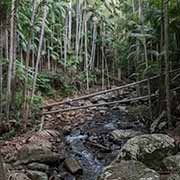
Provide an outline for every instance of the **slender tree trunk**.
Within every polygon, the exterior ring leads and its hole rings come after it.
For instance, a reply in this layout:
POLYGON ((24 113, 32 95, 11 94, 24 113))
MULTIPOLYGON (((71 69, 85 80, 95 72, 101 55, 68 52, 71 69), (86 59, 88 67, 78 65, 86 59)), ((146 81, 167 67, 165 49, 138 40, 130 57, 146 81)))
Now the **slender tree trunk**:
MULTIPOLYGON (((51 69, 51 63, 50 50, 48 48, 47 52, 48 50, 48 58, 47 56, 48 60, 48 70, 50 73, 51 69)), ((48 44, 49 46, 49 43, 48 44)))
POLYGON ((24 121, 27 121, 28 116, 27 112, 28 106, 29 106, 27 100, 28 102, 28 92, 27 94, 28 88, 28 72, 30 57, 31 46, 32 42, 33 34, 33 28, 35 20, 35 16, 37 7, 37 3, 36 0, 33 0, 32 3, 33 7, 32 12, 31 22, 29 32, 30 32, 29 34, 29 38, 27 48, 26 56, 25 71, 25 76, 24 89, 23 96, 24 112, 23 114, 24 118, 23 116, 24 121))
POLYGON ((14 15, 15 9, 15 0, 12 0, 11 11, 10 33, 10 50, 9 54, 10 52, 9 61, 8 72, 7 89, 7 94, 6 99, 7 97, 7 104, 6 113, 8 119, 9 117, 10 105, 11 101, 11 97, 12 93, 11 89, 12 85, 12 73, 13 69, 14 55, 14 19, 15 13, 14 15))
POLYGON ((96 20, 94 20, 93 27, 93 34, 92 47, 91 52, 90 65, 91 71, 94 67, 95 56, 96 50, 96 38, 97 36, 96 27, 97 29, 96 25, 97 27, 96 22, 97 24, 96 20))
POLYGON ((80 22, 81 24, 80 20, 81 16, 80 18, 80 4, 79 0, 77 0, 76 5, 76 48, 75 46, 76 52, 76 59, 77 63, 79 60, 79 50, 80 36, 81 29, 80 28, 80 22))
MULTIPOLYGON (((85 12, 85 19, 84 26, 85 40, 85 62, 86 76, 86 86, 88 92, 89 90, 89 68, 88 53, 88 36, 87 21, 87 12, 85 12)), ((86 3, 87 3, 85 0, 85 9, 87 5, 86 3)))
POLYGON ((132 5, 133 13, 135 13, 135 4, 134 0, 132 0, 132 5))
POLYGON ((44 9, 43 14, 43 18, 42 22, 41 33, 40 37, 39 44, 38 52, 36 61, 35 72, 34 76, 32 90, 31 99, 31 103, 32 105, 34 94, 35 94, 36 86, 37 79, 39 67, 39 65, 41 57, 42 46, 43 46, 44 33, 46 20, 48 13, 47 1, 45 1, 44 9))
MULTIPOLYGON (((164 86, 165 82, 164 77, 164 55, 163 55, 160 56, 159 61, 160 76, 159 83, 159 114, 161 114, 164 109, 165 105, 165 90, 164 86)), ((164 44, 164 19, 163 4, 163 0, 161 0, 162 7, 161 12, 161 27, 160 42, 160 53, 162 54, 163 50, 164 52, 164 46, 163 48, 164 44)))
POLYGON ((67 50, 68 46, 67 48, 68 44, 68 16, 66 16, 65 23, 65 27, 64 40, 64 68, 66 68, 67 62, 67 50))
POLYGON ((169 0, 165 0, 163 1, 164 7, 164 40, 165 56, 164 54, 165 60, 165 79, 166 95, 166 104, 167 110, 168 126, 171 127, 172 125, 171 116, 171 112, 170 95, 170 85, 169 68, 169 37, 168 33, 169 29, 168 12, 168 6, 169 0))
POLYGON ((14 16, 14 27, 13 34, 14 32, 13 49, 13 60, 12 75, 12 85, 11 90, 12 88, 12 93, 11 104, 14 106, 12 106, 15 110, 15 104, 14 104, 16 97, 16 67, 17 51, 18 42, 17 29, 17 14, 18 6, 18 2, 19 1, 15 0, 14 16))
POLYGON ((72 31, 72 0, 70 0, 69 5, 69 12, 68 10, 69 18, 69 24, 68 37, 68 49, 71 50, 71 45, 72 31))
POLYGON ((1 21, 0 28, 0 118, 2 114, 2 102, 3 88, 2 84, 3 86, 3 74, 2 67, 3 69, 2 65, 3 53, 3 32, 2 28, 3 24, 1 21))
POLYGON ((6 174, 3 161, 2 156, 0 151, 0 180, 7 180, 6 174))
POLYGON ((102 56, 102 89, 104 89, 105 83, 105 62, 104 58, 105 60, 104 53, 104 45, 103 43, 101 48, 102 56))

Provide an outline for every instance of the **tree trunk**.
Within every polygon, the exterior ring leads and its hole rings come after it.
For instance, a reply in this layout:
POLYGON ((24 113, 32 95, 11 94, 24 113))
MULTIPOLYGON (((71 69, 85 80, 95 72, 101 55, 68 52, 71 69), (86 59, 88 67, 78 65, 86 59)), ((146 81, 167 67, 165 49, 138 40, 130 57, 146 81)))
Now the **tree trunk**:
POLYGON ((64 40, 64 68, 66 68, 67 62, 67 50, 68 46, 67 48, 68 44, 68 16, 66 16, 65 21, 65 27, 64 40))
MULTIPOLYGON (((164 77, 164 55, 161 55, 159 59, 160 76, 159 81, 159 114, 161 114, 164 109, 165 105, 165 90, 164 86, 165 82, 164 77)), ((161 0, 162 5, 161 14, 162 14, 161 17, 161 27, 160 42, 160 52, 161 54, 164 50, 164 46, 163 48, 164 42, 164 19, 163 4, 163 0, 161 0)))
POLYGON ((168 2, 169 2, 168 0, 164 0, 163 2, 164 8, 164 40, 165 56, 164 54, 165 62, 165 80, 166 96, 166 104, 167 112, 168 126, 170 127, 172 126, 171 117, 171 112, 170 95, 170 85, 169 68, 169 37, 168 33, 169 29, 168 12, 168 2))
POLYGON ((69 5, 69 12, 68 10, 69 18, 69 24, 68 37, 68 49, 71 50, 71 45, 72 31, 72 0, 70 0, 69 5))
POLYGON ((39 67, 39 65, 41 57, 41 53, 43 44, 44 34, 46 19, 48 14, 48 10, 47 1, 45 1, 43 16, 41 31, 41 33, 39 43, 38 53, 36 61, 35 69, 35 73, 34 76, 32 90, 31 99, 31 103, 32 105, 34 94, 35 94, 36 86, 37 79, 39 67))
POLYGON ((80 4, 79 0, 77 0, 76 5, 76 43, 75 47, 76 51, 76 60, 78 63, 79 59, 79 47, 80 39, 81 27, 80 29, 81 26, 80 25, 81 21, 80 23, 81 14, 80 16, 81 11, 80 13, 81 9, 80 11, 80 4))
POLYGON ((28 117, 29 116, 25 113, 27 113, 28 99, 27 100, 28 96, 28 86, 27 88, 28 84, 28 72, 30 57, 31 46, 32 42, 33 34, 33 29, 35 18, 36 11, 37 7, 37 3, 36 0, 33 0, 32 3, 33 7, 32 12, 31 22, 29 32, 30 32, 29 34, 29 38, 27 48, 26 56, 25 71, 25 76, 24 89, 23 96, 24 112, 23 116, 24 121, 26 121, 28 117))
POLYGON ((15 0, 12 0, 11 11, 10 33, 10 50, 9 55, 10 53, 9 60, 8 72, 7 87, 7 97, 6 95, 7 101, 7 107, 6 111, 7 119, 9 118, 10 105, 11 101, 11 97, 12 93, 11 89, 12 83, 12 73, 13 69, 14 53, 14 19, 15 13, 14 15, 15 10, 14 12, 15 6, 15 0))
POLYGON ((96 50, 96 44, 97 32, 96 27, 97 29, 96 25, 97 26, 96 22, 97 24, 96 20, 94 20, 93 27, 93 34, 92 47, 91 52, 90 65, 91 71, 94 67, 94 65, 96 50))
POLYGON ((1 21, 0 27, 1 25, 0 30, 0 118, 2 114, 2 101, 3 89, 3 85, 2 87, 3 83, 3 75, 2 66, 3 52, 3 33, 2 26, 3 28, 3 24, 1 21))
MULTIPOLYGON (((89 90, 89 68, 88 53, 88 37, 87 22, 87 12, 85 12, 85 17, 84 26, 85 40, 85 64, 86 78, 86 86, 88 92, 89 90)), ((86 2, 87 3, 85 0, 85 10, 87 6, 86 2)))
POLYGON ((6 173, 4 167, 2 156, 0 151, 0 180, 7 180, 6 173))

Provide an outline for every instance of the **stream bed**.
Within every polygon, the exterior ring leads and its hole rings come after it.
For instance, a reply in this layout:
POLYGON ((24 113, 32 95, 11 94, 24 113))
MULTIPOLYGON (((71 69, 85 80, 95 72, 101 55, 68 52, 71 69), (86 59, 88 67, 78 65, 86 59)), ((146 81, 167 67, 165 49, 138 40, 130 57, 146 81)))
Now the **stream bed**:
POLYGON ((97 176, 99 175, 103 168, 109 164, 116 158, 119 151, 122 146, 128 139, 123 139, 117 142, 114 142, 111 137, 111 132, 118 129, 123 129, 125 130, 130 129, 140 131, 146 131, 145 128, 141 122, 124 112, 117 110, 108 109, 103 115, 100 115, 95 113, 93 117, 82 125, 77 128, 75 128, 65 137, 66 147, 69 157, 71 157, 79 162, 82 169, 82 172, 74 175, 70 175, 63 179, 72 180, 96 180, 97 176))

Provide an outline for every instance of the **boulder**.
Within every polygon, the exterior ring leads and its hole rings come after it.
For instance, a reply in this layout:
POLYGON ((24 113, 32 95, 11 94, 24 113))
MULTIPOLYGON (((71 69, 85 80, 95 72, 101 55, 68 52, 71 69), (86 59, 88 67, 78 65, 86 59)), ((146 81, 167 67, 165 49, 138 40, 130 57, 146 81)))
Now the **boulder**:
POLYGON ((32 164, 28 164, 27 167, 27 168, 31 170, 35 170, 39 171, 46 172, 49 170, 49 166, 45 164, 37 163, 30 163, 32 164))
POLYGON ((177 154, 177 155, 166 157, 163 161, 164 164, 167 170, 175 172, 173 171, 175 171, 179 173, 180 175, 180 154, 177 154))
POLYGON ((180 176, 177 174, 173 174, 169 176, 167 180, 180 180, 180 176))
POLYGON ((23 173, 17 173, 13 172, 15 173, 10 173, 9 177, 7 178, 10 180, 32 180, 23 173))
POLYGON ((95 96, 91 98, 91 102, 94 103, 100 103, 101 100, 105 101, 112 100, 116 98, 117 98, 117 94, 114 92, 108 92, 110 93, 95 96))
POLYGON ((45 146, 38 145, 34 144, 27 144, 29 145, 25 145, 19 152, 18 151, 17 158, 20 162, 25 164, 33 162, 45 163, 50 164, 59 161, 62 157, 62 159, 64 158, 60 155, 51 151, 51 149, 45 146))
POLYGON ((160 178, 159 174, 155 171, 146 167, 143 163, 136 161, 132 160, 128 161, 121 160, 120 162, 116 161, 115 161, 110 165, 104 169, 102 173, 97 179, 98 180, 160 180, 160 178))
POLYGON ((27 176, 32 180, 48 180, 48 178, 47 174, 39 171, 27 171, 27 176))
POLYGON ((110 133, 110 137, 111 137, 113 141, 118 142, 123 140, 124 139, 129 139, 136 136, 141 135, 142 135, 142 132, 136 131, 129 129, 127 130, 115 130, 110 133))
POLYGON ((174 139, 166 135, 162 134, 146 134, 148 135, 143 135, 137 136, 128 140, 126 144, 122 147, 119 154, 118 159, 133 160, 137 160, 142 162, 151 168, 158 169, 160 168, 162 164, 162 160, 166 157, 174 154, 175 150, 175 144, 174 139))
POLYGON ((66 160, 65 158, 64 165, 65 167, 70 173, 75 174, 82 174, 82 170, 83 171, 81 166, 79 162, 80 161, 75 160, 77 159, 71 158, 67 158, 66 160))

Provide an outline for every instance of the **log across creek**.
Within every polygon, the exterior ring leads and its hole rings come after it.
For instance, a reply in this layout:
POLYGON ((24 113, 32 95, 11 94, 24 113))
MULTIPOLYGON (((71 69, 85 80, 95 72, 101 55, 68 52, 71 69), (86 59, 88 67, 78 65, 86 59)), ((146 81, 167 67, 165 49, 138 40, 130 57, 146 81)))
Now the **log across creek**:
MULTIPOLYGON (((95 104, 84 106, 75 107, 63 109, 60 109, 52 111, 42 112, 41 116, 42 115, 44 115, 53 114, 65 112, 78 110, 82 109, 86 109, 96 107, 105 106, 109 105, 120 104, 132 102, 136 101, 149 99, 149 95, 145 96, 135 98, 127 99, 116 101, 109 102, 105 103, 95 104)), ((154 97, 158 95, 152 94, 151 97, 154 97)))
MULTIPOLYGON (((53 114, 65 112, 78 110, 81 109, 86 109, 96 107, 105 106, 109 105, 127 103, 142 100, 147 100, 151 101, 151 98, 159 95, 157 94, 150 94, 150 92, 145 96, 138 97, 116 101, 104 103, 88 105, 86 106, 73 107, 64 109, 59 109, 51 111, 49 109, 53 108, 52 107, 77 101, 87 99, 100 95, 116 91, 130 87, 134 87, 143 83, 150 83, 151 80, 154 80, 159 78, 161 76, 157 75, 146 79, 124 85, 110 89, 106 90, 100 91, 86 95, 72 99, 64 100, 66 101, 61 101, 45 105, 41 107, 42 111, 41 115, 53 114), (46 109, 48 109, 48 111, 43 111, 46 109)), ((170 73, 180 72, 180 68, 178 69, 172 70, 170 73)))

